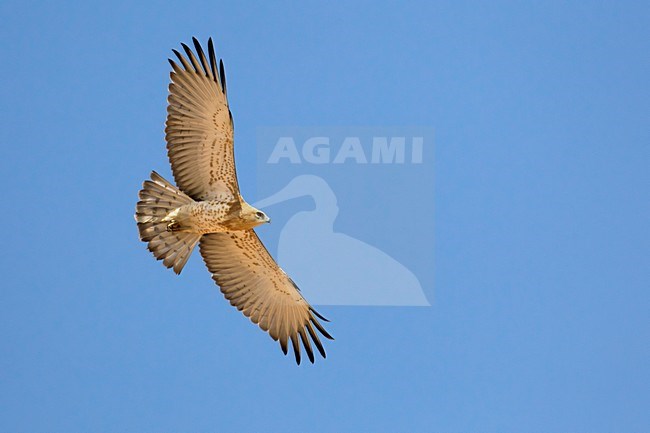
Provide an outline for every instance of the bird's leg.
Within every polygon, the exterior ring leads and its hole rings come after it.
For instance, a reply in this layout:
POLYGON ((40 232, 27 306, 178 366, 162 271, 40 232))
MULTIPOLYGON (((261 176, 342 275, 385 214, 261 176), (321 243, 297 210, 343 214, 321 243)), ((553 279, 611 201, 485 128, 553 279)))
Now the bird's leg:
POLYGON ((177 221, 173 220, 167 224, 167 231, 172 232, 181 230, 181 226, 180 225, 177 221))

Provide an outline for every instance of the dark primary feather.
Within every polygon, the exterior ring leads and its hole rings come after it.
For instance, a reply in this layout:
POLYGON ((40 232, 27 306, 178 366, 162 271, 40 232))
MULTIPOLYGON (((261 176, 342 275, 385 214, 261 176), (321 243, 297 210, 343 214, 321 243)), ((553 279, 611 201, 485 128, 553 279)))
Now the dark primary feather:
POLYGON ((177 57, 183 66, 183 68, 187 71, 191 70, 191 66, 190 65, 185 58, 180 52, 175 49, 172 49, 172 51, 177 57))
POLYGON ((226 79, 224 65, 222 58, 219 63, 220 67, 220 77, 221 81, 222 89, 225 95, 227 96, 227 92, 226 79))
POLYGON ((305 332, 304 328, 303 328, 299 330, 299 335, 306 352, 311 363, 314 363, 314 356, 312 348, 309 340, 305 334, 305 332))
POLYGON ((326 322, 330 322, 329 320, 320 314, 312 307, 310 307, 310 311, 314 313, 317 317, 326 322))
POLYGON ((297 364, 299 365, 301 361, 301 355, 300 346, 296 334, 292 334, 291 333, 290 338, 294 352, 295 359, 297 364))
POLYGON ((181 44, 186 54, 190 61, 195 72, 202 75, 205 74, 202 70, 200 65, 199 64, 197 59, 193 52, 186 44, 183 43, 181 44))
POLYGON ((203 71, 208 78, 213 78, 213 77, 210 72, 211 72, 209 67, 203 50, 200 44, 197 39, 194 37, 192 38, 195 49, 200 59, 203 71))
MULTIPOLYGON (((212 38, 209 38, 208 43, 208 53, 210 60, 210 65, 212 73, 214 80, 218 82, 217 65, 216 57, 214 48, 212 40, 212 38)), ((223 85, 221 85, 222 90, 223 89, 223 85)))
POLYGON ((326 353, 317 333, 314 330, 311 324, 312 323, 308 323, 307 322, 306 327, 319 352, 323 358, 326 358, 326 353))

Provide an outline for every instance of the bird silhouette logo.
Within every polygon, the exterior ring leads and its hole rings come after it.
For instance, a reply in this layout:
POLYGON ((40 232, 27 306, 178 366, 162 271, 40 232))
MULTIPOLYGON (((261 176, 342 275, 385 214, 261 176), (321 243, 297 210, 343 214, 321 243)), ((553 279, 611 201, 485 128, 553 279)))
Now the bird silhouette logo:
POLYGON ((279 264, 288 271, 312 303, 322 305, 426 306, 430 305, 416 276, 405 266, 382 250, 347 234, 334 231, 334 224, 339 212, 336 195, 328 183, 322 177, 304 173, 293 178, 279 191, 255 203, 255 207, 264 209, 304 196, 311 197, 315 205, 312 210, 301 210, 292 215, 280 231, 277 255, 279 264))

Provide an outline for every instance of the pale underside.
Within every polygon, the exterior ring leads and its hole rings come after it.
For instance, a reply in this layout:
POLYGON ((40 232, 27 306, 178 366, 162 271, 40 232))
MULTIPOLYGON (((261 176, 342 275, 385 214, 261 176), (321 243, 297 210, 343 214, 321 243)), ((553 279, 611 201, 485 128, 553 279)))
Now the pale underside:
MULTIPOLYGON (((174 50, 181 64, 170 60, 172 68, 166 132, 167 148, 176 185, 188 197, 168 220, 176 219, 182 231, 196 234, 201 254, 214 280, 230 303, 279 342, 285 354, 290 340, 297 360, 300 361, 300 341, 313 363, 312 341, 324 358, 325 353, 315 330, 331 338, 318 321, 319 316, 303 297, 295 284, 276 263, 253 230, 225 231, 224 221, 232 217, 233 206, 240 208, 246 204, 240 196, 234 161, 233 125, 227 99, 223 63, 217 64, 211 40, 208 45, 208 58, 194 38, 196 56, 184 43, 185 56, 174 50)), ((143 240, 155 241, 154 222, 146 219, 145 210, 158 206, 157 196, 144 194, 141 214, 135 216, 145 233, 143 240)), ((174 187, 156 174, 149 187, 161 189, 160 194, 169 194, 169 189, 174 187)), ((164 249, 173 247, 165 242, 164 249)))
POLYGON ((165 220, 175 225, 174 231, 202 234, 231 231, 231 228, 224 224, 229 219, 230 211, 232 206, 230 202, 214 200, 194 202, 175 209, 166 216, 165 220))

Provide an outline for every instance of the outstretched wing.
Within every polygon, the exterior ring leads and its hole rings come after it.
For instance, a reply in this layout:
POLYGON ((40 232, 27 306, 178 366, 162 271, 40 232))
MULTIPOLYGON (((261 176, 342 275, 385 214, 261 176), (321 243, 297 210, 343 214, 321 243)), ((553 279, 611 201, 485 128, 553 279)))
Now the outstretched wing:
POLYGON ((257 324, 275 340, 279 342, 284 353, 287 354, 287 342, 291 340, 296 361, 299 365, 301 357, 299 338, 309 358, 313 364, 314 358, 310 338, 322 356, 327 356, 314 328, 327 338, 332 339, 317 319, 327 320, 318 314, 304 299, 295 284, 273 259, 253 230, 235 232, 206 234, 200 240, 200 252, 214 280, 230 303, 257 324))
POLYGON ((173 49, 178 59, 180 66, 174 60, 169 60, 173 70, 170 74, 171 82, 169 86, 168 111, 166 126, 166 137, 168 153, 176 183, 181 190, 195 200, 215 199, 224 194, 237 198, 239 193, 235 169, 233 141, 234 133, 232 118, 228 105, 223 61, 217 65, 212 39, 208 41, 209 62, 198 41, 193 37, 196 56, 187 45, 182 44, 186 56, 173 49))

